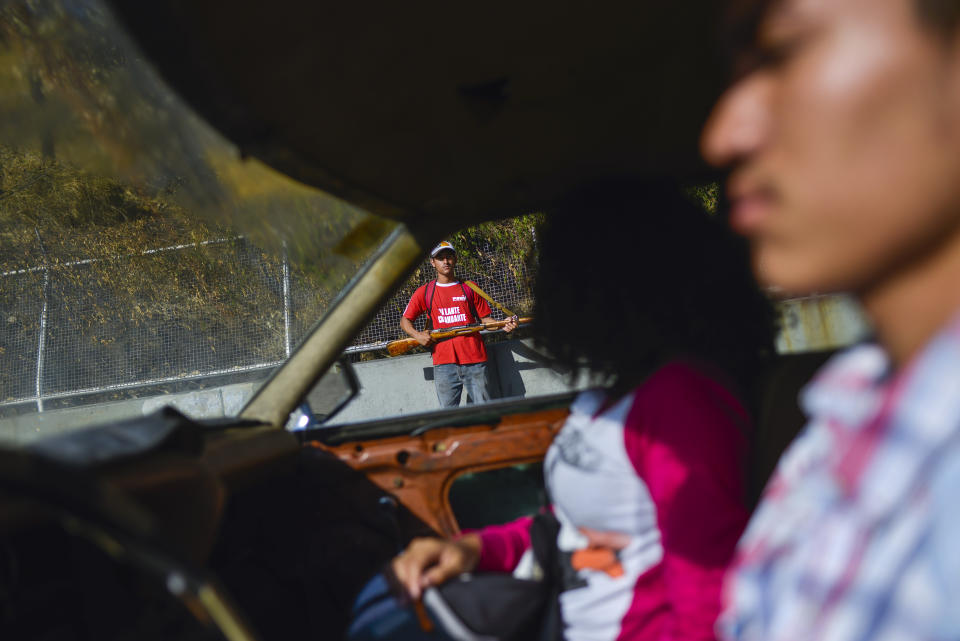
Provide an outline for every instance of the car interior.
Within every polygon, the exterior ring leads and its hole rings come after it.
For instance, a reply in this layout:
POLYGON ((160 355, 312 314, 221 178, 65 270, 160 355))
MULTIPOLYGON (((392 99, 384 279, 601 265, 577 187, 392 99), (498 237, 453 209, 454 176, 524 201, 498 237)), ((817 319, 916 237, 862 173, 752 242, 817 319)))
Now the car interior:
MULTIPOLYGON (((79 430, 0 451, 0 637, 12 639, 340 639, 357 590, 413 537, 432 533, 446 536, 528 514, 544 504, 540 463, 572 400, 572 392, 323 427, 359 390, 343 350, 439 238, 478 222, 538 211, 573 183, 608 174, 674 174, 709 180, 697 155, 697 132, 723 75, 714 35, 717 9, 676 3, 502 3, 468 11, 435 1, 411 6, 205 0, 110 1, 101 7, 192 111, 248 156, 294 179, 396 223, 306 336, 235 418, 196 420, 170 407, 142 417, 79 430), (294 433, 283 428, 307 398, 320 424, 294 433), (336 386, 336 394, 317 393, 319 386, 336 386)), ((775 357, 754 396, 755 428, 749 486, 754 503, 778 458, 805 422, 796 399, 829 350, 775 357)))

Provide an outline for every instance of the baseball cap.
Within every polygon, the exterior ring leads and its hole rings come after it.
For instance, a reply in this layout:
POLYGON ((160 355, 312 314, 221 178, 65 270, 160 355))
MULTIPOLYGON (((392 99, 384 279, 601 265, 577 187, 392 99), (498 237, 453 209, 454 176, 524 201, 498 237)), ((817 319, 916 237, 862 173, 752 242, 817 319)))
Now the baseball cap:
POLYGON ((456 250, 450 242, 446 241, 441 241, 438 245, 433 248, 430 253, 431 258, 435 257, 439 252, 445 250, 449 250, 456 254, 456 250))

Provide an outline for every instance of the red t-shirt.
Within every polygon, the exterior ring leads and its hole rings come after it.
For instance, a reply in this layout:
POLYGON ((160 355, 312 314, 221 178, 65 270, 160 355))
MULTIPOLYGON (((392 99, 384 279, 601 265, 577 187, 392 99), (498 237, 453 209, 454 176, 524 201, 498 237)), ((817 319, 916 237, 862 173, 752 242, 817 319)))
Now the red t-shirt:
MULTIPOLYGON (((471 288, 457 282, 448 284, 436 283, 433 293, 431 320, 433 329, 443 329, 479 323, 480 319, 491 315, 490 305, 471 288), (480 318, 473 318, 464 293, 468 296, 480 318)), ((478 333, 443 340, 434 345, 433 364, 437 365, 454 363, 459 364, 470 364, 487 361, 487 356, 482 338, 478 333)), ((403 313, 404 317, 412 321, 427 311, 427 288, 429 283, 418 287, 403 313)))

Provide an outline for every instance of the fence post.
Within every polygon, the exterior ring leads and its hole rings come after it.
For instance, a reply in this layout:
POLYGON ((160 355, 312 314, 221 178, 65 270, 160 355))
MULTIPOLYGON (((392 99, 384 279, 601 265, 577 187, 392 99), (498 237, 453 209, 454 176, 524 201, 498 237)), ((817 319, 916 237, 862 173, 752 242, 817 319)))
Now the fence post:
POLYGON ((39 229, 35 226, 35 231, 43 258, 43 270, 44 274, 43 293, 43 302, 41 310, 38 343, 35 389, 37 408, 38 413, 43 412, 42 382, 45 344, 46 324, 48 300, 49 272, 49 268, 47 256, 44 245, 39 233, 39 229))
POLYGON ((285 333, 284 337, 286 358, 290 357, 292 349, 291 341, 290 320, 290 271, 286 239, 282 243, 283 292, 284 306, 284 327, 285 333))

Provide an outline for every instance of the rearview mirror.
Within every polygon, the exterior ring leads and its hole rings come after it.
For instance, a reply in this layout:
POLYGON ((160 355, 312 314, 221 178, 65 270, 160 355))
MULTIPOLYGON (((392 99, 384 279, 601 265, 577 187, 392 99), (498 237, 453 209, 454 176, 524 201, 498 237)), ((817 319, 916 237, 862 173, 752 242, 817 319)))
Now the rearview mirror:
POLYGON ((298 408, 291 413, 286 425, 287 430, 301 430, 319 427, 334 416, 355 397, 359 394, 360 388, 356 374, 351 364, 346 359, 341 359, 332 366, 312 387, 298 408))

